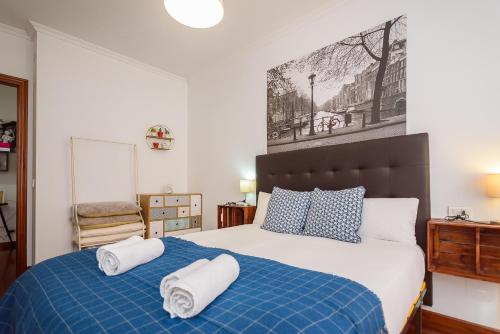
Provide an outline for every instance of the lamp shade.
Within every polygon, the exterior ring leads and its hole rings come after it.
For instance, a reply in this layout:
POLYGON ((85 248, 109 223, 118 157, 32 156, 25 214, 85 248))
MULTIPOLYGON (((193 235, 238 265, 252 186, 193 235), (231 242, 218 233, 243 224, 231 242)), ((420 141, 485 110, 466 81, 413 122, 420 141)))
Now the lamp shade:
POLYGON ((250 193, 255 191, 255 181, 251 180, 240 180, 240 192, 243 193, 250 193))
POLYGON ((164 0, 164 5, 168 13, 177 21, 187 26, 194 28, 209 28, 218 24, 222 19, 224 15, 224 8, 221 0, 164 0))
POLYGON ((500 198, 500 174, 489 174, 487 177, 487 193, 489 197, 496 198, 500 198))

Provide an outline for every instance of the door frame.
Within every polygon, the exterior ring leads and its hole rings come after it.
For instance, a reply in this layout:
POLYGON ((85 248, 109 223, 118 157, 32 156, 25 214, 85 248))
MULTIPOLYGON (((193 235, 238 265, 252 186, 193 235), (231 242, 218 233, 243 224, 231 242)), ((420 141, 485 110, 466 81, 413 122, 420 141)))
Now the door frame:
POLYGON ((17 88, 17 121, 16 142, 17 164, 17 186, 16 190, 17 194, 16 213, 16 276, 21 275, 27 268, 27 152, 28 112, 28 80, 3 74, 0 74, 0 83, 9 86, 17 88))

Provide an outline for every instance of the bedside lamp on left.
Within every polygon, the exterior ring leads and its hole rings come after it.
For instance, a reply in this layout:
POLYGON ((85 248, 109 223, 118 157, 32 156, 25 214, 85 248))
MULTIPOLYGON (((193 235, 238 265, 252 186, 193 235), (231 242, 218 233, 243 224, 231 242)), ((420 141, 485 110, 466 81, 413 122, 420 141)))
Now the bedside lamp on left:
POLYGON ((242 202, 242 205, 248 205, 247 201, 246 203, 247 197, 247 193, 250 193, 255 192, 256 188, 256 184, 255 180, 240 180, 240 192, 245 194, 245 198, 242 202))

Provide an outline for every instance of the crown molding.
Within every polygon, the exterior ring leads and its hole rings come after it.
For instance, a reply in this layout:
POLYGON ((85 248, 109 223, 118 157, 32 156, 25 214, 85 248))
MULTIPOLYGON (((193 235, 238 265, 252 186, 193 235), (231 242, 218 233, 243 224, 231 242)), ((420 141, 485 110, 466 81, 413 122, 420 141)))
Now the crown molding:
POLYGON ((0 32, 6 33, 16 37, 31 41, 32 41, 30 37, 26 31, 21 29, 17 28, 11 26, 0 22, 0 32))
POLYGON ((185 78, 156 67, 137 60, 100 46, 79 38, 30 20, 29 22, 37 34, 42 33, 49 35, 60 40, 82 48, 107 57, 111 58, 139 69, 147 71, 166 78, 182 82, 182 83, 187 84, 187 82, 185 78))

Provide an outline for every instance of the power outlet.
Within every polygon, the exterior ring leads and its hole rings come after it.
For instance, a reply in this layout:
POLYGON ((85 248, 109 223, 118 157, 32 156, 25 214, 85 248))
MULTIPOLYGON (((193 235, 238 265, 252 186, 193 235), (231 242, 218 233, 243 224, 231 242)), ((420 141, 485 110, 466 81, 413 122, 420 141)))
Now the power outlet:
POLYGON ((463 207, 453 206, 449 206, 448 209, 448 216, 453 216, 462 215, 464 211, 468 216, 470 220, 472 217, 472 209, 469 207, 463 207))

